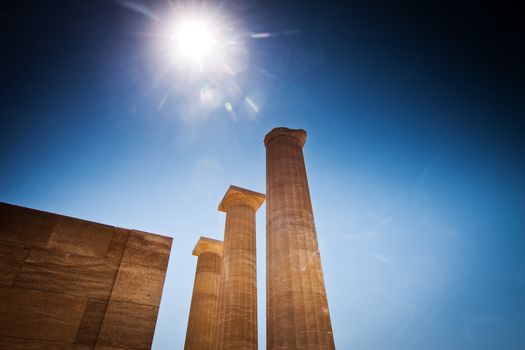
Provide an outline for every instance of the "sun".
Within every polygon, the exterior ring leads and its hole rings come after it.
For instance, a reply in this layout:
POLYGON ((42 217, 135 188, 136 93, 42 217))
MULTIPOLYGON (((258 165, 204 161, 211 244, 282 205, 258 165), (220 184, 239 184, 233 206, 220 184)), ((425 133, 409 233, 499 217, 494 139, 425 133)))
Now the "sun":
POLYGON ((245 69, 248 61, 248 51, 245 42, 246 35, 239 27, 239 23, 231 18, 228 14, 211 7, 198 7, 178 5, 174 11, 161 21, 157 34, 158 52, 162 54, 163 66, 169 68, 173 68, 183 75, 202 78, 222 78, 232 76, 245 69))
POLYGON ((219 108, 234 119, 241 113, 258 114, 260 110, 257 99, 253 99, 254 92, 247 92, 243 90, 249 83, 250 55, 248 41, 251 37, 249 33, 243 29, 243 21, 233 16, 222 8, 216 8, 211 5, 196 6, 194 2, 179 1, 157 21, 151 31, 151 52, 155 54, 156 62, 156 83, 165 84, 166 90, 159 103, 159 109, 168 114, 175 110, 187 120, 206 117, 219 108))
POLYGON ((176 46, 175 48, 179 56, 183 58, 201 63, 205 60, 211 57, 212 53, 216 50, 217 39, 213 32, 210 28, 210 24, 203 19, 186 19, 177 24, 173 37, 176 46))

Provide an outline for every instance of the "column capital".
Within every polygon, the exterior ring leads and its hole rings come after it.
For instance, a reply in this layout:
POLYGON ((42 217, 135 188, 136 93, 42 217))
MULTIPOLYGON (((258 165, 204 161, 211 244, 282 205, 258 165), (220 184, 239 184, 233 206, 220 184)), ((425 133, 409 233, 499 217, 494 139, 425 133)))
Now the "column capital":
POLYGON ((270 141, 277 137, 282 136, 288 136, 294 138, 298 141, 300 146, 303 147, 305 143, 307 135, 306 131, 302 129, 291 129, 284 127, 275 127, 265 136, 264 141, 265 146, 267 147, 270 141))
POLYGON ((204 237, 201 236, 198 241, 191 255, 198 256, 204 253, 214 253, 219 255, 222 256, 223 248, 223 242, 219 240, 212 239, 204 237))
POLYGON ((230 186, 227 191, 219 205, 218 210, 220 211, 227 212, 229 208, 233 205, 239 204, 243 204, 251 206, 256 212, 265 200, 265 195, 257 192, 235 186, 231 185, 230 186))

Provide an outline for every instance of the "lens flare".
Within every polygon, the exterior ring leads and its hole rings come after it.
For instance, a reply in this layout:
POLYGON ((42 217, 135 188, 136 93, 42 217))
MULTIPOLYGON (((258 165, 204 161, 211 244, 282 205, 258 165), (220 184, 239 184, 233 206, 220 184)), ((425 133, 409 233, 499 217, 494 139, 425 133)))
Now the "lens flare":
POLYGON ((260 78, 272 78, 271 83, 278 80, 274 75, 256 66, 256 62, 251 55, 257 41, 289 34, 288 32, 248 31, 245 25, 250 24, 247 17, 237 8, 220 3, 188 0, 166 2, 170 4, 156 7, 137 4, 132 0, 112 0, 125 7, 148 18, 147 29, 140 33, 144 36, 145 48, 136 59, 135 66, 144 68, 151 78, 150 93, 156 97, 155 105, 158 111, 164 116, 190 122, 204 120, 212 116, 227 116, 233 118, 256 118, 263 113, 266 102, 259 89, 260 78))

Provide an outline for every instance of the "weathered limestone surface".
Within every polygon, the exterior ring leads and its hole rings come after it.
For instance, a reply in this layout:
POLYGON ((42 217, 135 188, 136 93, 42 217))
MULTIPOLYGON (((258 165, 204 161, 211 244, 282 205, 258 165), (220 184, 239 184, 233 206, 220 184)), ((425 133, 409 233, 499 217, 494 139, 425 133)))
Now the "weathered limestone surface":
POLYGON ((302 148, 306 139, 306 132, 302 130, 295 130, 284 128, 274 128, 265 138, 267 161, 267 207, 267 349, 335 349, 334 343, 314 220, 302 148))
POLYGON ((61 216, 39 211, 3 203, 0 202, 0 239, 4 242, 10 242, 15 244, 19 244, 23 246, 46 248, 50 237, 61 218, 61 216))
POLYGON ((219 320, 217 334, 216 350, 232 350, 257 349, 257 297, 256 274, 256 242, 255 213, 264 201, 265 195, 234 186, 230 186, 219 206, 220 211, 226 212, 226 221, 224 239, 223 258, 220 282, 219 320))
POLYGON ((137 349, 150 349, 153 337, 158 311, 158 307, 125 302, 119 302, 110 300, 102 325, 96 346, 115 347, 137 349))
POLYGON ((18 272, 23 265, 26 258, 29 253, 29 249, 30 248, 6 243, 0 245, 0 285, 5 285, 9 286, 13 284, 18 272))
POLYGON ((193 255, 198 256, 194 285, 185 343, 185 350, 209 350, 213 348, 216 337, 217 326, 220 272, 221 272, 223 245, 222 241, 201 237, 194 249, 193 255))
POLYGON ((166 237, 150 234, 135 230, 131 230, 124 254, 122 262, 127 264, 145 266, 162 269, 166 268, 168 262, 171 245, 171 240, 167 240, 166 237))
POLYGON ((154 306, 159 307, 162 291, 162 287, 164 283, 164 271, 160 269, 122 263, 120 267, 116 281, 111 294, 111 300, 127 302, 154 306))
MULTIPOLYGON (((93 350, 92 346, 80 344, 75 344, 60 342, 32 339, 20 338, 12 337, 0 336, 0 349, 4 350, 93 350)), ((115 350, 126 350, 124 349, 112 349, 115 350)), ((105 350, 111 350, 110 348, 105 350)))
POLYGON ((52 341, 63 341, 73 343, 86 308, 87 300, 83 298, 36 290, 7 287, 2 286, 0 290, 0 336, 27 337, 52 341))
POLYGON ((99 333, 100 328, 102 324, 107 307, 107 301, 88 300, 83 317, 76 335, 74 343, 77 344, 95 344, 97 340, 99 333))
POLYGON ((126 349, 150 349, 171 246, 171 238, 96 223, 16 206, 0 202, 0 349, 57 349, 61 350, 126 349))
POLYGON ((22 267, 18 271, 18 276, 14 284, 16 287, 27 288, 31 288, 37 285, 39 290, 44 290, 73 295, 85 296, 90 298, 107 299, 111 293, 116 273, 119 267, 120 260, 116 258, 98 257, 89 257, 60 251, 37 248, 32 248, 22 267))
POLYGON ((106 256, 111 243, 114 227, 78 219, 72 218, 67 218, 60 221, 53 231, 46 248, 73 253, 85 256, 94 256, 92 257, 106 256), (70 232, 75 232, 74 236, 70 232))

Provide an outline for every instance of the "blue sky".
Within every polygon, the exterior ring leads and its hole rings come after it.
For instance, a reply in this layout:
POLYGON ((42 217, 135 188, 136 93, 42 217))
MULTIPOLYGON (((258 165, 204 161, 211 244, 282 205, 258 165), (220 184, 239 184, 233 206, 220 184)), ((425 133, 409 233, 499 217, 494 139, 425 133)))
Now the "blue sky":
MULTIPOLYGON (((223 2, 220 9, 241 33, 271 33, 269 38, 243 37, 247 49, 246 66, 232 78, 242 89, 241 95, 229 96, 235 116, 221 105, 200 109, 193 90, 214 84, 216 77, 195 77, 189 82, 162 67, 150 39, 159 25, 155 18, 169 12, 165 2, 150 3, 97 1, 81 4, 41 4, 4 10, 3 47, 0 158, 0 201, 110 224, 173 236, 173 248, 154 341, 154 349, 183 349, 196 259, 190 254, 200 235, 222 239, 225 216, 216 209, 229 184, 265 192, 265 162, 264 135, 274 127, 304 128, 309 134, 304 150, 336 344, 338 349, 522 349, 525 345, 525 211, 522 66, 523 56, 518 39, 522 26, 508 9, 471 8, 468 4, 339 4, 223 2), (258 105, 256 113, 246 102, 246 96, 258 105)), ((265 206, 257 214, 259 346, 265 348, 265 206)))

